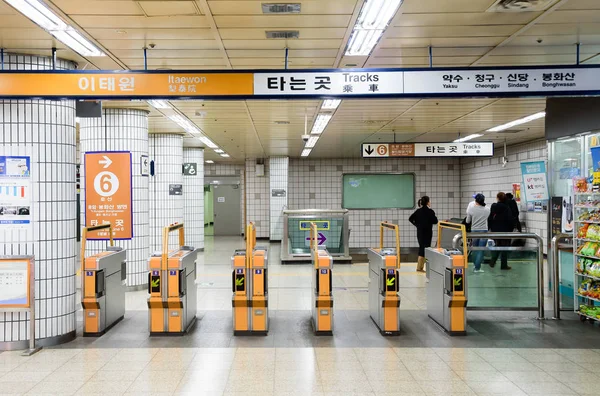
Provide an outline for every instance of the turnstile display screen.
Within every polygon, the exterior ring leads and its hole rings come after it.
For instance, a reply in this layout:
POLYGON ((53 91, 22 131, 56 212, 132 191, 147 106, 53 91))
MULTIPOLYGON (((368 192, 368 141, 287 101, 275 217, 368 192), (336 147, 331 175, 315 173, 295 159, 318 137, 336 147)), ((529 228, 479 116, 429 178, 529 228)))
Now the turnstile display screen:
POLYGON ((387 271, 386 280, 386 291, 391 292, 395 292, 397 289, 397 283, 396 274, 395 270, 389 270, 387 271))
POLYGON ((454 274, 453 279, 454 291, 457 292, 463 292, 464 290, 464 279, 463 270, 461 269, 456 269, 456 271, 454 274))

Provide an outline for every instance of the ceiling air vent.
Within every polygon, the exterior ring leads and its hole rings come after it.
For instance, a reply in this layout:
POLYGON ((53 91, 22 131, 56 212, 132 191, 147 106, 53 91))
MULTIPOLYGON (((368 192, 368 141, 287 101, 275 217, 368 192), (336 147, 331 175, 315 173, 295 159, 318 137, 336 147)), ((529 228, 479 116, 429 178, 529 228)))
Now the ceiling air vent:
POLYGON ((298 39, 299 37, 299 31, 295 30, 296 31, 266 31, 266 35, 267 39, 298 39))
POLYGON ((290 121, 274 121, 275 124, 280 125, 289 125, 290 123, 290 121))
POLYGON ((486 12, 525 12, 544 11, 558 0, 497 0, 486 12))
POLYGON ((296 14, 301 12, 301 4, 297 3, 262 3, 262 12, 265 14, 292 14, 292 13, 296 14))

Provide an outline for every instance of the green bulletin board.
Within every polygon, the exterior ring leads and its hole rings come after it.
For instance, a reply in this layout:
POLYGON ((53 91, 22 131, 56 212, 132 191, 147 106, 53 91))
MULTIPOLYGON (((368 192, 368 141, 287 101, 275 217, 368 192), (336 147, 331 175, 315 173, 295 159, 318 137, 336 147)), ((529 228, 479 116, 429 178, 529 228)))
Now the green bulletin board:
POLYGON ((343 174, 342 208, 347 209, 411 209, 415 208, 415 174, 411 173, 405 173, 401 174, 343 174))

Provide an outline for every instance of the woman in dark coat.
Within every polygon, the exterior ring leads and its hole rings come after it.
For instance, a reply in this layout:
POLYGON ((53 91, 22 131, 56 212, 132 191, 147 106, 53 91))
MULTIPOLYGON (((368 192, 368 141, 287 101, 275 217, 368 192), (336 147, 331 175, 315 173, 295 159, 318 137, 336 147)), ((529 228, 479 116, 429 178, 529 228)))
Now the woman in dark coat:
POLYGON ((411 223, 417 228, 417 238, 419 246, 417 272, 424 272, 425 258, 425 248, 430 247, 431 245, 433 233, 432 230, 433 225, 437 224, 438 220, 434 211, 430 208, 431 204, 429 196, 423 196, 418 202, 419 209, 418 209, 410 216, 409 221, 411 223))
MULTIPOLYGON (((490 209, 490 214, 488 218, 488 225, 491 232, 513 232, 514 226, 514 218, 511 210, 507 203, 506 193, 500 192, 497 195, 497 202, 492 205, 490 209)), ((499 255, 501 258, 501 270, 509 270, 512 268, 508 266, 508 251, 492 251, 491 258, 490 267, 494 267, 499 255)), ((511 240, 509 239, 495 240, 496 247, 505 247, 510 246, 511 240)))

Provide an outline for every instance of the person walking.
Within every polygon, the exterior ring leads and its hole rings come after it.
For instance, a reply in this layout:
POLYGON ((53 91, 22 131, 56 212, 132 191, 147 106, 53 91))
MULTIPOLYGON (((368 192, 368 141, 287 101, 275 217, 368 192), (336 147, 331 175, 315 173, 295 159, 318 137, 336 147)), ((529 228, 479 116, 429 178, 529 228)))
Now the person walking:
POLYGON ((417 238, 419 246, 417 272, 424 272, 425 260, 425 248, 430 247, 431 245, 433 234, 432 227, 439 222, 434 212, 431 208, 431 202, 429 196, 423 196, 418 202, 419 209, 416 210, 409 218, 409 222, 417 228, 417 238))
MULTIPOLYGON (((506 193, 500 192, 497 195, 497 202, 492 205, 490 209, 490 214, 488 218, 488 225, 491 232, 513 232, 514 226, 512 213, 507 203, 506 193)), ((491 257, 490 267, 494 267, 499 255, 501 259, 501 270, 509 270, 512 268, 508 266, 508 251, 493 251, 491 257)), ((501 239, 495 241, 496 247, 508 247, 512 244, 510 239, 501 239)))
MULTIPOLYGON (((485 196, 480 193, 475 196, 475 204, 467 209, 466 223, 470 225, 472 233, 483 233, 488 231, 488 218, 490 214, 490 209, 485 202, 485 196)), ((483 273, 481 266, 484 256, 484 251, 475 251, 474 264, 474 273, 483 273)), ((472 244, 473 247, 485 247, 487 243, 487 239, 482 238, 480 239, 473 239, 472 244)))

